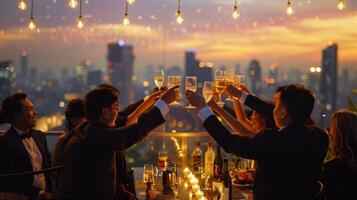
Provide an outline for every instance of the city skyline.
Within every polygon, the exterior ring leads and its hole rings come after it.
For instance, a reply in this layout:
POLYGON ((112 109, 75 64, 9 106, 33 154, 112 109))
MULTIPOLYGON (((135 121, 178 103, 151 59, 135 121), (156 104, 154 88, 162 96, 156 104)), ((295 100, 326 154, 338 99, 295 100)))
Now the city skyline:
POLYGON ((110 1, 103 3, 96 1, 85 1, 83 12, 86 19, 84 28, 80 31, 76 26, 76 18, 78 14, 78 9, 72 10, 67 6, 67 2, 54 1, 35 3, 35 10, 34 14, 40 32, 27 30, 29 8, 25 11, 18 11, 16 1, 5 0, 0 3, 0 60, 12 59, 18 67, 18 57, 23 50, 29 51, 29 67, 50 68, 74 67, 78 60, 90 59, 94 66, 106 68, 106 43, 117 42, 121 39, 127 43, 133 45, 136 58, 134 66, 136 71, 141 70, 149 64, 156 65, 165 64, 169 66, 179 65, 182 69, 184 65, 184 50, 189 49, 195 49, 199 60, 212 62, 218 65, 234 66, 238 61, 241 66, 247 66, 252 59, 260 60, 264 71, 273 63, 282 68, 296 68, 308 70, 311 65, 320 65, 321 49, 325 48, 329 43, 336 42, 340 47, 339 55, 340 69, 353 67, 357 66, 357 59, 355 55, 357 51, 357 44, 355 40, 357 33, 357 2, 346 1, 347 7, 342 11, 336 10, 337 0, 310 0, 292 1, 296 12, 293 16, 289 17, 285 14, 286 5, 285 1, 263 2, 248 0, 238 1, 241 9, 241 16, 239 20, 234 20, 231 16, 233 1, 222 1, 214 0, 206 1, 184 2, 182 6, 184 19, 184 23, 180 26, 175 23, 174 13, 177 8, 177 1, 167 2, 160 0, 155 0, 150 3, 138 0, 135 4, 129 7, 129 14, 131 18, 131 24, 125 28, 121 23, 124 7, 121 1, 110 1))

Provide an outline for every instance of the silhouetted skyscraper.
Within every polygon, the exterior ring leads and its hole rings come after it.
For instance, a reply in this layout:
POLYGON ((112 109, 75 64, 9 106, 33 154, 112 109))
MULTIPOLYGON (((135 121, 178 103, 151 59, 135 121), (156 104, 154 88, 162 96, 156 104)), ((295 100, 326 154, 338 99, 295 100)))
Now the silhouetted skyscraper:
POLYGON ((0 101, 1 101, 8 95, 12 92, 12 90, 15 86, 15 82, 16 74, 11 60, 7 60, 9 61, 1 61, 0 64, 0 101))
POLYGON ((108 61, 108 69, 110 81, 113 85, 119 89, 121 93, 120 98, 120 102, 124 107, 134 100, 134 90, 132 80, 133 73, 134 67, 134 62, 133 45, 125 45, 123 41, 118 42, 120 43, 112 43, 108 45, 108 53, 107 57, 108 61))
MULTIPOLYGON (((200 61, 196 59, 196 52, 191 50, 185 52, 185 76, 197 76, 198 87, 198 91, 200 92, 202 88, 204 81, 212 81, 212 67, 207 66, 201 64, 200 66, 200 61)), ((184 80, 183 80, 181 81, 186 81, 184 80)))
POLYGON ((330 119, 332 113, 335 112, 337 105, 337 88, 338 69, 337 71, 338 65, 338 61, 337 54, 338 48, 337 44, 332 44, 323 50, 322 55, 322 62, 321 83, 320 87, 321 97, 322 114, 320 125, 322 127, 326 127, 330 119))
POLYGON ((251 83, 251 86, 252 92, 256 94, 257 95, 259 95, 262 85, 261 84, 262 77, 261 68, 260 64, 258 60, 255 59, 251 61, 248 68, 248 75, 250 79, 251 83))

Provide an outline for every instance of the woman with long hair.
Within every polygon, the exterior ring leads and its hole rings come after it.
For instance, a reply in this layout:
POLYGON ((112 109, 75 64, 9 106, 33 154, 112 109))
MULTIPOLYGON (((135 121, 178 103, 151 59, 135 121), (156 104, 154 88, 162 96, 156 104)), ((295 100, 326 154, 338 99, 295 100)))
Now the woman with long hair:
POLYGON ((335 158, 327 162, 324 166, 322 180, 327 200, 342 199, 357 199, 357 192, 356 188, 357 182, 357 114, 349 111, 338 111, 331 117, 329 133, 330 137, 331 148, 335 158))

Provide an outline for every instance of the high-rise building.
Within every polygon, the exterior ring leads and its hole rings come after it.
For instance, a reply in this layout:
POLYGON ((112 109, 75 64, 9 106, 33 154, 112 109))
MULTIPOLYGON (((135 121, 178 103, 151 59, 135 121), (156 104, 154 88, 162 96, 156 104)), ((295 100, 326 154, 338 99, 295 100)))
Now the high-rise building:
POLYGON ((198 87, 198 91, 200 92, 202 88, 204 81, 212 81, 212 69, 213 65, 212 63, 208 64, 202 63, 198 60, 196 58, 196 52, 192 50, 189 50, 185 52, 185 76, 197 76, 198 87))
POLYGON ((129 105, 129 103, 133 101, 135 96, 135 91, 133 87, 133 82, 132 80, 134 68, 134 59, 135 57, 133 51, 133 45, 126 45, 122 40, 118 43, 114 43, 108 44, 108 52, 107 56, 108 64, 108 70, 110 82, 112 84, 119 89, 121 93, 120 97, 120 101, 123 106, 129 105))
POLYGON ((20 55, 20 65, 19 80, 18 78, 19 83, 22 87, 26 87, 27 86, 29 81, 28 78, 28 52, 26 51, 22 51, 20 55))
POLYGON ((15 70, 12 64, 12 61, 10 60, 6 60, 8 61, 1 61, 0 64, 0 101, 2 101, 5 97, 11 93, 13 88, 15 88, 15 81, 16 75, 15 70))
POLYGON ((307 86, 310 90, 311 90, 316 94, 318 94, 320 89, 320 81, 321 71, 321 67, 313 66, 311 67, 310 68, 310 72, 308 73, 307 86))
POLYGON ((103 71, 101 70, 92 70, 88 72, 87 81, 87 85, 91 88, 92 88, 102 83, 103 81, 103 71))
POLYGON ((262 85, 261 80, 262 80, 262 76, 261 67, 259 61, 255 59, 253 59, 250 63, 248 69, 248 77, 249 75, 251 85, 250 86, 252 90, 252 92, 256 94, 257 95, 259 95, 261 90, 262 85))
POLYGON ((321 102, 322 109, 321 111, 320 126, 325 127, 327 126, 331 116, 333 112, 335 112, 337 105, 337 90, 338 86, 337 85, 338 73, 337 67, 338 69, 338 59, 337 55, 338 49, 338 44, 332 44, 323 50, 322 55, 322 61, 321 82, 320 86, 321 102))

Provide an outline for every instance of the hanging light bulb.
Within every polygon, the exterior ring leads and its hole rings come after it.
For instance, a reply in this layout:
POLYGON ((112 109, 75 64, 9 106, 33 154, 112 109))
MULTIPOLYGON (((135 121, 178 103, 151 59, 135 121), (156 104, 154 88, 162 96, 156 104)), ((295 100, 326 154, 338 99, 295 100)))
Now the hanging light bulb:
POLYGON ((233 8, 233 14, 232 15, 234 19, 238 19, 240 17, 239 10, 237 4, 237 0, 235 0, 235 4, 233 8))
POLYGON ((76 0, 69 0, 69 4, 68 4, 70 8, 76 8, 78 5, 78 1, 76 0))
POLYGON ((294 14, 294 9, 293 11, 292 3, 288 0, 287 9, 286 11, 288 15, 290 15, 294 14))
POLYGON ((123 24, 124 26, 128 26, 130 24, 129 15, 127 14, 124 15, 123 24))
POLYGON ((18 5, 18 8, 21 10, 26 10, 27 6, 27 5, 24 0, 21 0, 18 5))
POLYGON ((338 3, 337 8, 340 10, 342 10, 346 8, 345 1, 343 0, 339 0, 338 3))
POLYGON ((178 0, 178 9, 176 13, 176 21, 178 24, 182 24, 182 23, 184 20, 182 16, 181 9, 181 0, 178 0))
POLYGON ((30 30, 34 30, 36 27, 35 21, 33 17, 32 18, 31 16, 30 21, 28 25, 28 27, 30 30))
POLYGON ((81 16, 79 16, 78 19, 77 27, 80 29, 83 28, 84 24, 84 18, 81 16))
POLYGON ((128 12, 128 2, 129 4, 128 0, 126 0, 125 14, 124 15, 123 24, 124 26, 128 26, 130 23, 128 12))
POLYGON ((176 21, 178 24, 182 24, 182 23, 184 20, 182 16, 181 11, 177 11, 176 14, 176 21))
POLYGON ((135 3, 135 0, 127 0, 127 1, 130 5, 135 3))

